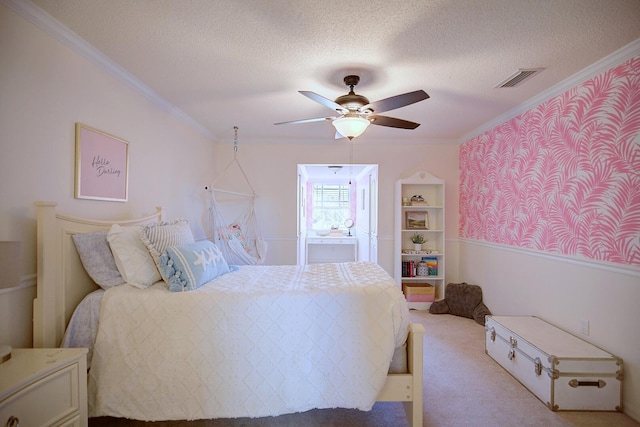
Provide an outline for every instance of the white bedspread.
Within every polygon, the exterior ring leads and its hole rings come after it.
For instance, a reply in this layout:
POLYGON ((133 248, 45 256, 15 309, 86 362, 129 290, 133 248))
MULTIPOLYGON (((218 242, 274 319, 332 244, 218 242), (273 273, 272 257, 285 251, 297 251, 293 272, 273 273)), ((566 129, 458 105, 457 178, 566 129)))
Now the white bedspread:
POLYGON ((394 349, 406 340, 409 322, 407 305, 399 288, 388 274, 376 264, 356 262, 337 264, 316 264, 304 266, 242 266, 239 270, 220 277, 193 292, 171 293, 161 281, 145 291, 126 285, 108 289, 103 298, 99 326, 89 378, 89 416, 107 415, 152 421, 161 420, 272 416, 318 408, 342 407, 370 410, 383 386, 394 349))

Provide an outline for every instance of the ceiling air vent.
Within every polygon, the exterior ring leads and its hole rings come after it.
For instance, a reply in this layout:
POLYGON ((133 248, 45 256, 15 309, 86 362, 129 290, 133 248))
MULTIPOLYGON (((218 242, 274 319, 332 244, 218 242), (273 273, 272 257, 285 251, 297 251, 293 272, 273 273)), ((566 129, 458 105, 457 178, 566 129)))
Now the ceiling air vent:
POLYGON ((540 72, 544 70, 544 68, 537 68, 533 69, 520 69, 515 73, 494 87, 499 88, 503 88, 514 87, 522 83, 540 72))

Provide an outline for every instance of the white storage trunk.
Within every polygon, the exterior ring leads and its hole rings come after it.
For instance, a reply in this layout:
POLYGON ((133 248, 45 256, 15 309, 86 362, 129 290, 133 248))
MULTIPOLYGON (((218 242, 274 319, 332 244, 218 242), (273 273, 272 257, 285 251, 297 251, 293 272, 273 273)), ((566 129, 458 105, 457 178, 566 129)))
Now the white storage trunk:
POLYGON ((536 317, 528 316, 487 316, 485 348, 487 354, 503 367, 552 410, 622 411, 621 393, 623 373, 622 360, 536 317))

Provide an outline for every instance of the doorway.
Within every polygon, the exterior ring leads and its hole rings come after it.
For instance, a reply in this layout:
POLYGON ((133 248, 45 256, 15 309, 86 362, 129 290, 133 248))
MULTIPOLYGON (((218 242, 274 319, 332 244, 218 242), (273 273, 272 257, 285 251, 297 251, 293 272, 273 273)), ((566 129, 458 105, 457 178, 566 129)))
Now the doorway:
POLYGON ((377 262, 378 177, 378 164, 299 164, 297 170, 297 265, 319 262, 364 261, 377 262))

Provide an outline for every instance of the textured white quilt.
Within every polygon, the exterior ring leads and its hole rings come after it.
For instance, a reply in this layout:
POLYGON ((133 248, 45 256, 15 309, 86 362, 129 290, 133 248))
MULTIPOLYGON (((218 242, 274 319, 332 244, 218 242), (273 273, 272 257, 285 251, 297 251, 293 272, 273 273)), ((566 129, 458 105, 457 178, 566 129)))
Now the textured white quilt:
POLYGON ((162 281, 145 290, 125 285, 108 289, 103 297, 98 331, 89 378, 89 416, 113 416, 152 421, 161 420, 272 416, 318 408, 344 407, 370 410, 383 386, 394 350, 406 340, 409 321, 407 305, 399 288, 388 274, 375 263, 354 262, 338 264, 317 264, 302 266, 241 266, 238 271, 221 276, 194 291, 172 294, 162 281))

